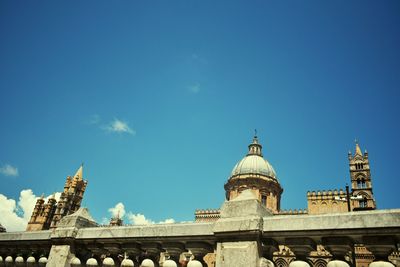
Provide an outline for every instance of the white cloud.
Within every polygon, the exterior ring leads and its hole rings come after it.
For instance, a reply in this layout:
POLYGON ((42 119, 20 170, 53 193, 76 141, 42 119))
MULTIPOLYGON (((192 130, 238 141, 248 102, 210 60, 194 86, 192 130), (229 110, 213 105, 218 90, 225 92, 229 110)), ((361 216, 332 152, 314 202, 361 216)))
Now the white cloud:
MULTIPOLYGON (((156 222, 150 219, 146 218, 143 214, 139 213, 135 214, 136 213, 130 212, 126 213, 125 206, 122 202, 118 202, 114 207, 108 209, 112 217, 116 217, 119 213, 119 217, 122 218, 126 215, 126 217, 128 221, 128 223, 135 225, 145 225, 156 224, 175 223, 175 220, 171 218, 164 220, 165 221, 156 222)), ((104 218, 103 217, 102 222, 104 224, 108 224, 110 219, 104 218)))
POLYGON ((196 83, 196 84, 189 86, 188 87, 189 92, 190 92, 194 94, 195 94, 199 93, 201 88, 199 83, 196 83))
POLYGON ((17 168, 12 166, 9 164, 5 164, 1 167, 0 168, 0 173, 6 176, 18 176, 19 172, 18 174, 18 170, 17 168))
POLYGON ((166 224, 175 223, 175 220, 172 218, 170 218, 163 221, 158 222, 161 224, 166 224))
POLYGON ((161 221, 157 223, 154 221, 145 217, 145 215, 139 213, 135 214, 131 212, 130 211, 127 215, 128 219, 132 225, 145 225, 156 224, 175 223, 175 220, 171 218, 161 221))
POLYGON ((109 212, 111 213, 112 217, 116 217, 118 216, 120 218, 124 217, 125 213, 125 208, 123 203, 120 202, 118 203, 113 207, 108 209, 109 212))
POLYGON ((126 133, 134 135, 136 134, 135 130, 131 129, 128 124, 127 122, 118 119, 114 119, 112 122, 105 126, 105 129, 110 132, 122 133, 126 133))
MULTIPOLYGON (((1 216, 0 219, 0 223, 6 228, 8 232, 17 231, 24 231, 26 228, 31 215, 37 200, 39 197, 34 195, 31 189, 25 189, 20 192, 18 203, 13 199, 9 199, 1 193, 0 196, 0 212, 1 216)), ((61 193, 56 192, 55 195, 56 200, 59 200, 61 193)), ((46 197, 46 201, 50 196, 46 197)))
POLYGON ((131 223, 135 225, 145 225, 154 224, 155 222, 146 218, 143 214, 137 213, 139 214, 134 214, 130 212, 130 213, 127 214, 128 218, 130 222, 131 223))

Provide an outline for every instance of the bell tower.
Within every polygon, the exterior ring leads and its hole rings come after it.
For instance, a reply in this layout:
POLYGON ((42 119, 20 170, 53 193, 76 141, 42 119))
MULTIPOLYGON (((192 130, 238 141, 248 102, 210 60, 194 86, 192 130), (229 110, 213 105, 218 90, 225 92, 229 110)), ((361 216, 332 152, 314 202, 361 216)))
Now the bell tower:
POLYGON ((50 228, 56 228, 58 223, 62 217, 69 215, 75 212, 80 208, 82 199, 87 185, 87 181, 83 179, 83 165, 81 165, 74 176, 69 176, 66 178, 66 182, 64 186, 64 191, 62 192, 52 219, 51 223, 50 228))
POLYGON ((376 205, 375 200, 373 194, 371 177, 368 153, 365 149, 364 155, 363 154, 357 140, 356 141, 355 152, 353 156, 350 150, 348 156, 350 173, 352 193, 352 200, 351 202, 352 210, 356 211, 359 210, 371 210, 376 209, 376 205))

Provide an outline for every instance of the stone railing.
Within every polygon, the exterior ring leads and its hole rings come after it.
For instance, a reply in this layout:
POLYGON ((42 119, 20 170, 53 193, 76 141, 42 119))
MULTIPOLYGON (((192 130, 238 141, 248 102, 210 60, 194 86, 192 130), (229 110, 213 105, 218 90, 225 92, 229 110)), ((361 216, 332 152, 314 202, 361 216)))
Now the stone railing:
POLYGON ((345 261, 345 255, 353 249, 354 244, 362 244, 375 255, 376 260, 385 260, 377 265, 388 264, 388 255, 395 251, 400 240, 400 210, 391 210, 356 212, 321 215, 274 215, 262 206, 250 191, 244 191, 239 197, 224 203, 220 211, 220 218, 215 222, 166 224, 142 226, 99 227, 85 210, 81 210, 74 214, 64 217, 57 228, 51 231, 0 233, 0 266, 45 266, 53 267, 76 266, 191 266, 241 267, 272 266, 273 253, 279 249, 279 245, 286 245, 294 254, 297 260, 290 262, 291 266, 308 266, 307 259, 311 252, 316 250, 317 245, 323 245, 332 255, 334 261, 329 262, 327 266, 349 266, 345 261), (207 261, 207 255, 214 255, 215 261, 207 261))

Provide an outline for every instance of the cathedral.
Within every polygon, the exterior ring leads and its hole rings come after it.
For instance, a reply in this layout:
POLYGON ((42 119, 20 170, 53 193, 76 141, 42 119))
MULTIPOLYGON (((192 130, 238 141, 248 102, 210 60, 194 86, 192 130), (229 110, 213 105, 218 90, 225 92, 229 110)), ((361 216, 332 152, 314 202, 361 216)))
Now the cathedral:
MULTIPOLYGON (((363 154, 357 140, 354 154, 349 151, 348 156, 350 175, 351 193, 348 187, 344 190, 338 189, 319 191, 311 191, 307 192, 307 196, 308 210, 280 210, 281 195, 284 190, 279 183, 276 172, 270 163, 263 157, 262 150, 262 146, 259 142, 258 137, 255 135, 248 147, 248 152, 245 157, 238 162, 234 167, 228 180, 224 186, 227 200, 231 200, 238 196, 241 192, 250 188, 262 204, 274 214, 279 215, 302 214, 318 214, 370 210, 376 209, 375 200, 373 194, 370 167, 367 150, 363 154)), ((195 215, 195 221, 212 221, 219 218, 219 210, 196 210, 195 215)))
MULTIPOLYGON (((311 191, 307 192, 307 202, 308 206, 307 210, 281 210, 280 205, 283 189, 279 183, 276 172, 270 163, 263 157, 262 147, 256 134, 248 147, 248 151, 244 158, 239 161, 234 167, 227 181, 224 186, 227 200, 231 200, 235 198, 243 191, 249 189, 255 194, 260 202, 264 206, 275 215, 298 215, 338 213, 355 211, 372 210, 376 209, 376 204, 374 199, 368 155, 367 150, 363 153, 357 141, 356 141, 354 155, 350 150, 348 154, 351 190, 346 185, 346 190, 338 189, 318 191, 311 191)), ((362 244, 357 244, 353 251, 353 255, 347 255, 357 261, 357 266, 365 267, 374 260, 372 253, 367 250, 362 244)), ((280 251, 274 253, 274 261, 277 267, 287 267, 291 261, 295 259, 294 254, 286 246, 280 246, 280 251)), ((318 246, 316 251, 310 253, 309 261, 314 263, 314 266, 323 267, 333 257, 322 246, 318 246)), ((221 212, 217 209, 207 209, 205 210, 195 210, 195 222, 209 222, 218 220, 221 212)))

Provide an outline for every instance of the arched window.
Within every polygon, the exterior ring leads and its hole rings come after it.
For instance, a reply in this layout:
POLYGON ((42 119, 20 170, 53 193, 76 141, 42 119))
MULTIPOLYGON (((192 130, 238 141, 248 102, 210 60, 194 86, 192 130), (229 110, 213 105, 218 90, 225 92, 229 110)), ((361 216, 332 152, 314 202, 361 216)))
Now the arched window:
POLYGON ((359 206, 360 208, 364 208, 368 207, 368 203, 366 198, 364 198, 364 199, 359 201, 359 206))
POLYGON ((359 179, 357 179, 357 188, 361 188, 361 180, 359 179))
POLYGON ((262 206, 266 206, 267 200, 267 196, 266 195, 262 195, 261 198, 261 203, 264 205, 262 206))
POLYGON ((366 188, 366 183, 364 177, 361 181, 361 188, 366 188))

